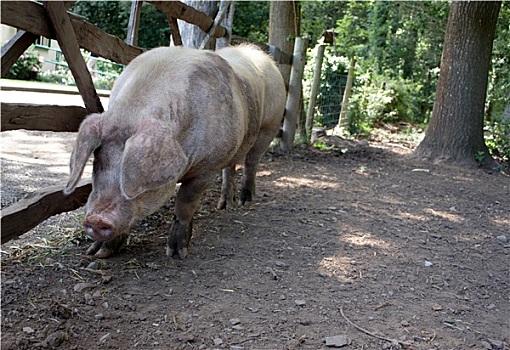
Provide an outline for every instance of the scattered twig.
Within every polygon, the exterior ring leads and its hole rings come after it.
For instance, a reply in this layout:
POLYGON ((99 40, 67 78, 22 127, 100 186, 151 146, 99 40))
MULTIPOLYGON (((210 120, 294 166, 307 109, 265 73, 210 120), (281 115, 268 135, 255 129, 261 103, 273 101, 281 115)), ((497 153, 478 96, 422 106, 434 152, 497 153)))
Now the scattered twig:
POLYGON ((385 302, 381 304, 376 307, 375 308, 374 310, 376 311, 385 307, 389 306, 393 305, 392 304, 388 302, 385 302))
POLYGON ((217 258, 202 262, 199 266, 200 269, 203 265, 212 263, 213 262, 220 261, 225 259, 227 258, 223 256, 218 258, 217 258))
POLYGON ((257 334, 248 335, 248 338, 235 342, 232 342, 231 345, 238 345, 244 343, 248 341, 250 341, 260 336, 260 333, 255 333, 257 334))
POLYGON ((343 311, 343 306, 340 306, 340 312, 342 316, 347 322, 358 330, 370 336, 392 343, 397 343, 403 346, 411 346, 411 344, 395 339, 393 339, 383 336, 378 335, 371 332, 354 323, 346 317, 343 311))
POLYGON ((93 273, 103 275, 107 274, 105 272, 100 270, 88 268, 81 268, 81 270, 83 270, 93 273))
POLYGON ((177 320, 176 315, 173 315, 172 319, 174 324, 174 327, 177 329, 179 329, 179 325, 177 320))
POLYGON ((199 296, 210 300, 212 301, 216 301, 214 299, 208 296, 203 294, 204 293, 198 293, 199 296))

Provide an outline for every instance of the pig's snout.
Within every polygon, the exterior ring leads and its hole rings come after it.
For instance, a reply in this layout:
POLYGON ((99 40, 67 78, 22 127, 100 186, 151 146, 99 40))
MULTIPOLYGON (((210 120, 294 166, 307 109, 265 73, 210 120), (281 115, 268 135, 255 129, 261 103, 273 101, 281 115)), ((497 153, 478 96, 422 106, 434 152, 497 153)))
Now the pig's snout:
POLYGON ((84 220, 83 224, 85 231, 92 239, 96 241, 103 242, 111 239, 113 236, 114 227, 113 224, 104 218, 96 215, 91 215, 84 220))

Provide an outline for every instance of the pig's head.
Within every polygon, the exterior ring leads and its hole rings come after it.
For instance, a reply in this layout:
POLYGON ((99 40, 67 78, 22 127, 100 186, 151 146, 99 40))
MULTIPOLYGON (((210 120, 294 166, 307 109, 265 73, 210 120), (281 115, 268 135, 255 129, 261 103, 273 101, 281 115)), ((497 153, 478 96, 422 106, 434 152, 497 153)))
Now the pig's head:
POLYGON ((93 189, 88 199, 84 227, 87 234, 97 242, 106 242, 123 236, 127 237, 131 227, 136 220, 152 213, 166 203, 173 194, 176 183, 187 167, 187 158, 170 129, 158 119, 147 118, 136 125, 112 125, 106 113, 100 114, 91 114, 81 125, 71 157, 70 170, 70 178, 63 193, 71 194, 77 186, 89 157, 94 153, 92 184, 93 189))

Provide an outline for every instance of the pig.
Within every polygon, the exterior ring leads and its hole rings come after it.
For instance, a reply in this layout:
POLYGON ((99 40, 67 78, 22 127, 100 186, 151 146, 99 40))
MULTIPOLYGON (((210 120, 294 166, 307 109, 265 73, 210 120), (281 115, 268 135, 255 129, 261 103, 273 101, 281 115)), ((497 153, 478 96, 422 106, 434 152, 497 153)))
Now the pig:
POLYGON ((150 50, 133 59, 115 83, 107 111, 89 115, 80 126, 70 160, 70 176, 63 193, 70 194, 76 188, 88 160, 93 153, 92 191, 88 198, 83 226, 85 231, 95 242, 85 252, 99 258, 106 258, 118 253, 126 243, 132 226, 140 219, 149 215, 167 203, 174 194, 177 183, 181 183, 175 198, 174 218, 170 227, 166 247, 166 255, 185 259, 192 233, 192 220, 202 195, 218 173, 222 172, 221 196, 217 208, 223 209, 233 206, 236 200, 234 182, 236 164, 244 164, 238 203, 242 205, 252 200, 255 193, 255 177, 259 161, 278 131, 284 114, 286 94, 283 78, 271 58, 256 47, 246 45, 236 47, 229 47, 213 52, 181 47, 163 47, 150 50))

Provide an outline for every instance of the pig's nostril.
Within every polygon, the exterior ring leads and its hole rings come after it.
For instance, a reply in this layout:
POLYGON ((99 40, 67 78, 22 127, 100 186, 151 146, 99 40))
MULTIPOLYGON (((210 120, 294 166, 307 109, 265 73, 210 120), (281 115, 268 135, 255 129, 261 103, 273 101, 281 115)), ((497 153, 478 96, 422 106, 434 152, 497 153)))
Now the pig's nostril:
POLYGON ((84 229, 87 235, 91 236, 93 233, 93 228, 90 226, 86 224, 83 224, 84 229))
POLYGON ((113 233, 113 225, 103 220, 98 219, 94 217, 89 217, 84 221, 83 226, 86 233, 88 235, 92 238, 97 241, 104 241, 110 239, 113 233))
POLYGON ((111 235, 112 231, 112 228, 110 227, 103 227, 99 229, 99 234, 102 236, 107 236, 111 235))

